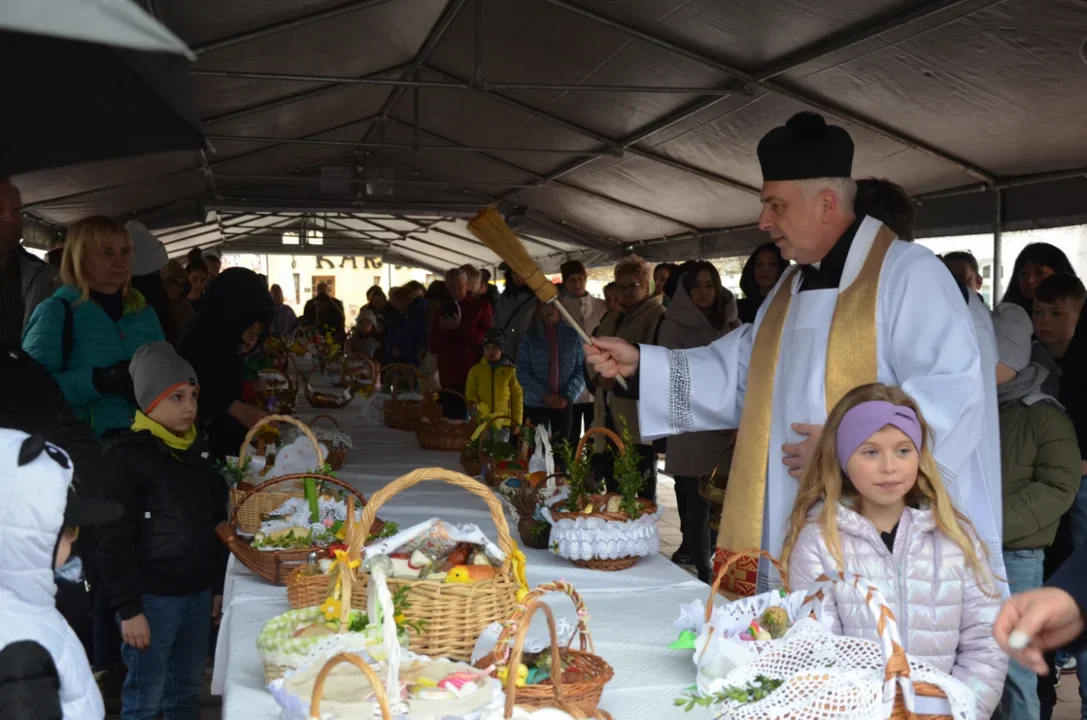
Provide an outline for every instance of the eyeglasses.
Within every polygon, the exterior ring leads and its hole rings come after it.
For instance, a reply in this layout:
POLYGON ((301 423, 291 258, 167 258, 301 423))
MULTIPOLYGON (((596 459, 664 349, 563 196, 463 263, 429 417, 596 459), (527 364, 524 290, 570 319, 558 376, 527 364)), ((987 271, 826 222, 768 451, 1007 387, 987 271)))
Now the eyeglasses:
POLYGON ((641 282, 637 282, 630 284, 618 284, 618 283, 614 286, 617 291, 621 293, 628 293, 636 291, 641 286, 641 282))

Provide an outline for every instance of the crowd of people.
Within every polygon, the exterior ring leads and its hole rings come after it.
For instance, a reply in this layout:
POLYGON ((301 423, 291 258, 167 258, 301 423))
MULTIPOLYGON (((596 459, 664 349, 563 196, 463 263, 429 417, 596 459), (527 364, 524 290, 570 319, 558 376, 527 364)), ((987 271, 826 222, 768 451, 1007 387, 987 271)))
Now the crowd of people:
MULTIPOLYGON (((0 591, 19 618, 0 627, 0 708, 17 708, 13 717, 101 717, 102 699, 72 641, 77 635, 102 687, 117 683, 124 718, 194 718, 222 600, 225 552, 212 530, 226 515, 225 484, 214 469, 268 413, 254 402, 266 339, 316 327, 378 363, 414 366, 424 392, 439 392, 445 417, 466 420, 472 410, 515 439, 526 422, 549 432, 553 444, 574 443, 591 426, 628 436, 645 480, 641 496, 655 500, 659 462, 674 479, 683 542, 671 559, 710 581, 714 548, 772 547, 781 555, 793 587, 811 587, 825 571, 853 570, 881 587, 897 609, 908 653, 962 680, 977 696, 978 717, 1050 718, 1061 672, 1077 671, 1087 699, 1087 655, 1078 655, 1083 631, 1081 561, 1087 546, 1087 333, 1080 320, 1087 292, 1064 253, 1049 244, 1030 244, 1018 257, 1005 295, 990 311, 979 293, 984 283, 974 256, 957 251, 938 259, 915 243, 911 201, 886 179, 851 180, 852 143, 840 129, 796 118, 759 144, 764 177, 762 226, 774 240, 753 250, 742 270, 739 299, 724 286, 717 267, 703 260, 651 265, 635 254, 620 258, 600 299, 588 292, 588 270, 578 259, 562 263, 558 302, 596 343, 588 345, 508 267, 500 293, 486 268, 456 266, 428 287, 413 281, 387 291, 373 286, 353 323, 324 283, 297 317, 277 285, 245 268, 225 268, 216 254, 194 250, 182 266, 142 224, 92 216, 69 226, 57 268, 21 248, 21 199, 12 182, 0 181, 0 336, 5 367, 0 447, 43 478, 33 508, 23 493, 0 491, 6 543, 33 543, 33 551, 8 553, 0 591), (712 537, 699 480, 713 473, 728 481, 719 537, 712 537), (35 608, 55 585, 57 613, 35 608)), ((827 599, 827 617, 840 633, 872 638, 877 630, 861 597, 836 592, 827 599)), ((602 441, 592 459, 600 477, 611 477, 602 441)), ((762 571, 734 581, 765 587, 775 579, 762 571)))

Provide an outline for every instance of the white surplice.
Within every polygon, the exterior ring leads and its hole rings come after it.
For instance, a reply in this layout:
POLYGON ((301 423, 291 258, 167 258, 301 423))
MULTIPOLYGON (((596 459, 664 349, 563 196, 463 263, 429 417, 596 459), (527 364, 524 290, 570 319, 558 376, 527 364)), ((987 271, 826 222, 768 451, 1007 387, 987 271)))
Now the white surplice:
MULTIPOLYGON (((945 266, 928 248, 896 239, 887 252, 880 274, 877 315, 878 382, 901 387, 916 400, 935 435, 933 452, 953 501, 977 526, 981 539, 993 548, 1000 549, 999 446, 980 443, 986 430, 983 371, 974 326, 963 296, 945 266), (981 448, 997 447, 995 462, 981 460, 981 448), (987 483, 985 475, 989 466, 998 469, 995 483, 987 483)), ((857 231, 846 260, 839 288, 799 292, 802 274, 796 271, 789 276, 794 294, 783 326, 774 386, 762 547, 779 557, 798 486, 783 463, 782 445, 804 439, 790 428, 793 423, 825 424, 825 367, 828 336, 838 294, 855 280, 882 224, 866 217, 857 231)), ((643 438, 650 439, 688 432, 737 428, 741 418, 753 341, 764 315, 787 276, 783 277, 762 304, 754 324, 745 325, 705 348, 674 350, 641 345, 639 420, 643 438)), ((1000 554, 996 551, 993 568, 1002 574, 1000 554)), ((775 571, 769 582, 778 584, 775 571)))

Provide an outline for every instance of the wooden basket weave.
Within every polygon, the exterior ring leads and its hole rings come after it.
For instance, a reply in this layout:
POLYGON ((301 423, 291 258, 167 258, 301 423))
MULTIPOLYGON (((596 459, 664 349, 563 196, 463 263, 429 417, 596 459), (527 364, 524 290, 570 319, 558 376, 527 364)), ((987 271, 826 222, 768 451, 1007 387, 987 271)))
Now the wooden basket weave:
MULTIPOLYGON (((470 441, 476 427, 470 422, 455 422, 447 420, 443 417, 434 417, 433 406, 428 407, 425 403, 420 413, 430 421, 425 422, 421 419, 415 424, 414 428, 420 448, 427 450, 454 451, 459 452, 470 441)), ((463 394, 447 388, 438 389, 438 394, 445 393, 458 397, 468 404, 463 394)))
MULTIPOLYGON (((588 501, 595 509, 590 513, 559 511, 554 506, 550 507, 553 520, 569 519, 573 520, 588 517, 609 521, 627 522, 632 519, 628 513, 622 511, 608 512, 596 509, 606 506, 609 498, 620 496, 619 492, 588 495, 588 501)), ((575 566, 590 569, 610 571, 624 570, 634 566, 639 560, 638 555, 620 558, 609 559, 571 560, 575 566)), ((620 453, 626 452, 626 446, 618 435, 609 429, 601 426, 589 429, 580 439, 575 452, 574 458, 582 457, 586 445, 589 439, 597 435, 602 435, 613 442, 620 453)), ((639 497, 638 502, 643 508, 643 514, 651 514, 657 511, 656 503, 639 497)))
MULTIPOLYGON (((258 379, 264 382, 266 387, 265 398, 259 403, 265 410, 269 409, 280 415, 289 415, 294 412, 297 400, 298 384, 298 374, 293 377, 288 372, 284 372, 274 368, 266 368, 258 371, 258 379), (269 383, 275 383, 274 387, 269 387, 269 383), (274 397, 275 402, 271 403, 274 397)), ((291 358, 290 362, 294 362, 292 357, 291 358)))
MULTIPOLYGON (((555 592, 565 594, 572 600, 578 616, 577 632, 572 635, 566 647, 559 647, 554 627, 550 626, 552 657, 560 655, 569 667, 560 677, 517 689, 518 703, 535 708, 556 707, 560 696, 565 704, 587 715, 596 713, 605 684, 615 676, 612 667, 602 658, 596 655, 588 625, 589 616, 582 599, 570 583, 559 580, 538 586, 529 592, 503 627, 492 654, 477 662, 477 667, 484 668, 494 664, 496 676, 499 669, 508 667, 507 674, 514 676, 521 659, 524 637, 536 604, 544 595, 555 592), (579 650, 571 647, 575 636, 579 642, 579 650)), ((552 668, 561 666, 553 660, 552 668)))
MULTIPOLYGON (((253 495, 253 488, 243 485, 231 489, 229 495, 231 511, 237 513, 236 527, 246 533, 252 534, 259 530, 263 516, 271 513, 292 497, 301 497, 303 493, 297 484, 278 478, 271 482, 262 483, 261 487, 274 487, 278 484, 283 483, 278 489, 253 495)), ((272 415, 266 417, 251 428, 243 440, 238 456, 239 468, 244 462, 245 456, 252 442, 264 427, 285 423, 293 425, 312 443, 320 463, 322 455, 319 443, 309 427, 294 417, 283 415, 272 415)))
MULTIPOLYGON (((535 709, 550 707, 558 708, 575 718, 599 718, 603 720, 611 720, 611 716, 597 707, 604 685, 615 674, 610 666, 600 658, 588 652, 566 649, 567 658, 574 658, 575 666, 584 673, 583 668, 593 671, 588 682, 566 683, 559 672, 552 680, 552 684, 528 686, 520 688, 516 686, 516 672, 507 670, 505 718, 511 718, 517 704, 535 709)), ((551 644, 552 667, 561 667, 562 651, 559 646, 553 614, 550 607, 536 597, 525 603, 523 610, 524 621, 518 627, 509 659, 509 666, 516 668, 520 663, 530 620, 537 611, 543 612, 548 625, 551 644)))
POLYGON ((398 392, 396 378, 400 375, 406 376, 413 382, 418 382, 418 372, 415 367, 401 363, 395 363, 383 367, 380 372, 380 377, 385 378, 390 377, 386 374, 392 372, 392 379, 389 384, 391 397, 382 405, 383 419, 386 426, 392 429, 405 430, 413 430, 416 423, 421 413, 422 401, 413 399, 402 400, 397 397, 398 392))
POLYGON ((304 394, 311 407, 318 409, 339 409, 347 406, 354 399, 354 394, 349 391, 346 399, 340 394, 331 394, 318 392, 313 390, 310 382, 313 375, 313 371, 311 371, 304 388, 304 394))
MULTIPOLYGON (((346 459, 348 453, 348 449, 345 445, 330 446, 325 461, 333 471, 341 469, 346 459)), ((340 426, 337 420, 329 414, 322 414, 315 417, 308 423, 311 428, 317 421, 326 419, 332 423, 338 432, 340 430, 340 426)))
MULTIPOLYGON (((263 551, 253 547, 249 540, 236 534, 236 525, 239 512, 248 503, 248 497, 233 513, 230 521, 220 523, 216 528, 216 534, 241 563, 256 574, 273 583, 285 585, 291 572, 308 561, 310 553, 314 551, 323 552, 325 548, 313 547, 291 550, 277 550, 263 551)), ((277 478, 259 485, 250 492, 249 497, 253 497, 266 487, 284 480, 303 480, 310 477, 320 482, 336 485, 352 493, 360 504, 365 505, 367 501, 360 492, 348 484, 333 477, 311 473, 306 473, 277 478)), ((371 524, 375 529, 370 532, 380 532, 382 522, 376 519, 371 524)))
MULTIPOLYGON (((370 528, 382 506, 395 496, 425 481, 440 481, 454 485, 482 499, 487 506, 497 531, 496 543, 505 555, 505 559, 492 578, 471 584, 448 584, 434 580, 389 578, 388 585, 394 596, 403 587, 409 588, 408 600, 412 606, 405 611, 407 621, 426 621, 426 628, 422 634, 411 634, 410 650, 435 658, 443 657, 469 663, 477 639, 487 626, 510 617, 517 605, 516 596, 519 586, 513 572, 512 557, 515 549, 501 504, 490 490, 472 478, 443 468, 422 468, 401 477, 374 493, 364 510, 354 542, 348 549, 349 555, 360 553, 359 541, 373 532, 370 528)), ((363 573, 352 591, 360 591, 364 599, 368 576, 363 573)), ((353 598, 354 607, 365 608, 355 601, 360 597, 357 593, 353 598)))

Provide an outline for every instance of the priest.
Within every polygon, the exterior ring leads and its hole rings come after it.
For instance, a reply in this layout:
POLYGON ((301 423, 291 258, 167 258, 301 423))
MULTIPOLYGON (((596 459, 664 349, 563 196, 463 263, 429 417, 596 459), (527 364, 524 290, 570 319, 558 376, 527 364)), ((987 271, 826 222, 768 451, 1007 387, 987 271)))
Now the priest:
MULTIPOLYGON (((753 324, 743 326, 704 348, 681 350, 631 345, 615 338, 599 338, 597 347, 586 347, 586 362, 604 377, 624 376, 639 399, 639 427, 647 440, 687 432, 740 428, 720 525, 718 562, 738 551, 758 547, 779 557, 798 486, 829 410, 853 387, 876 381, 899 386, 915 398, 935 433, 933 452, 953 501, 972 519, 991 551, 995 570, 1002 576, 1000 478, 985 478, 983 467, 1000 467, 981 460, 979 447, 1000 447, 980 442, 985 431, 982 366, 970 316, 952 276, 929 249, 897 239, 892 231, 873 218, 854 216, 855 183, 851 178, 854 147, 848 132, 812 112, 801 112, 765 135, 757 147, 763 181, 759 224, 794 265, 784 273, 761 306, 753 324)), ((740 560, 725 581, 725 588, 742 595, 781 585, 776 572, 766 562, 740 560)))

